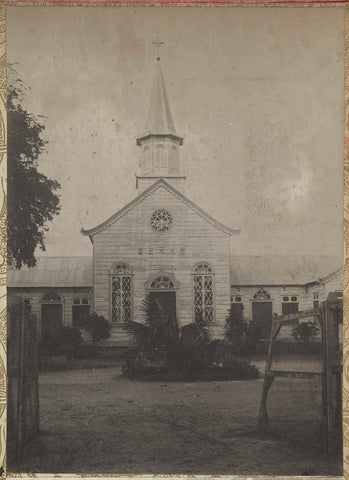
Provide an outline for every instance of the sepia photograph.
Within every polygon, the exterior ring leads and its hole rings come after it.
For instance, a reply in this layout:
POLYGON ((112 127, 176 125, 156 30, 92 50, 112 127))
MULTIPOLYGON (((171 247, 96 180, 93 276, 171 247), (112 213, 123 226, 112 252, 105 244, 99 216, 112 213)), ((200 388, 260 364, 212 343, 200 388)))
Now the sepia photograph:
POLYGON ((345 86, 345 7, 302 7, 94 6, 25 6, 6 6, 7 132, 7 343, 8 347, 7 466, 8 474, 222 475, 343 476, 342 388, 343 384, 343 217, 345 86))

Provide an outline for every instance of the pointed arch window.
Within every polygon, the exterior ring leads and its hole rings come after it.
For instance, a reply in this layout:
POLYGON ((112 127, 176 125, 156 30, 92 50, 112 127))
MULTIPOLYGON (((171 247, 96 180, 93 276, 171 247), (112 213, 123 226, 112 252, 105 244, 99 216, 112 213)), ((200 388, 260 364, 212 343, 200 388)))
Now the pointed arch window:
POLYGON ((122 323, 131 321, 132 317, 132 277, 130 269, 127 264, 119 263, 113 269, 111 279, 111 319, 112 323, 122 323))
POLYGON ((156 167, 162 167, 166 166, 165 149, 163 145, 162 144, 158 144, 155 149, 155 153, 156 167))
POLYGON ((194 267, 193 283, 194 291, 194 315, 195 321, 214 322, 214 282, 213 271, 210 265, 206 263, 200 263, 194 267))

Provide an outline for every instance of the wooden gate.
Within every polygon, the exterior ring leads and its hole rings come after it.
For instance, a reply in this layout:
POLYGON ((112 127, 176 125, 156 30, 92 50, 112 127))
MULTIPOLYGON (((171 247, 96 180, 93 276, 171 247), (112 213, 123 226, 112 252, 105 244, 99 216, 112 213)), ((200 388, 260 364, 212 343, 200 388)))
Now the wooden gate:
POLYGON ((324 442, 324 449, 329 456, 340 447, 342 436, 342 373, 343 367, 340 343, 339 327, 343 320, 343 301, 335 292, 329 294, 327 301, 321 303, 321 307, 311 310, 307 310, 282 316, 274 316, 272 324, 261 402, 258 421, 258 430, 262 432, 270 430, 270 425, 267 410, 267 399, 271 385, 276 377, 305 378, 312 378, 320 376, 322 380, 322 426, 324 442), (286 371, 272 369, 273 351, 273 345, 283 325, 296 325, 300 319, 311 317, 317 320, 321 327, 322 343, 322 372, 286 371))
POLYGON ((7 333, 8 343, 8 417, 7 422, 8 436, 8 455, 10 463, 21 455, 24 443, 38 433, 39 429, 39 394, 38 371, 38 349, 36 316, 32 315, 29 306, 22 300, 20 304, 10 306, 8 310, 8 329, 7 333))

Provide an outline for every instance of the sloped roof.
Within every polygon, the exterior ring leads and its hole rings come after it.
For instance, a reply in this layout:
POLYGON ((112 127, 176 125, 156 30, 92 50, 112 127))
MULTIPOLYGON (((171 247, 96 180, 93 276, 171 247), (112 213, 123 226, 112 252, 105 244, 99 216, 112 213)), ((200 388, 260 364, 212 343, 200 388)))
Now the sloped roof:
POLYGON ((8 274, 8 287, 93 287, 93 262, 92 257, 86 257, 80 256, 76 257, 37 257, 36 266, 31 268, 25 267, 19 270, 15 270, 9 269, 8 274))
POLYGON ((157 67, 153 87, 149 112, 144 132, 139 138, 139 140, 150 135, 172 135, 182 140, 176 132, 165 85, 161 69, 160 61, 157 61, 157 67))
POLYGON ((203 218, 209 223, 213 225, 217 228, 231 235, 240 233, 240 229, 234 229, 219 222, 199 207, 193 202, 171 185, 161 178, 150 186, 134 199, 104 222, 91 229, 81 229, 82 234, 91 236, 90 238, 95 234, 111 225, 137 205, 145 198, 151 194, 161 186, 173 194, 182 201, 190 208, 203 218))
POLYGON ((284 255, 266 256, 261 256, 233 255, 231 258, 231 285, 254 285, 258 286, 275 285, 304 285, 322 280, 326 281, 326 277, 341 269, 342 262, 340 257, 333 256, 288 256, 284 255))
MULTIPOLYGON (((246 256, 231 256, 231 285, 238 285, 254 286, 281 285, 306 285, 314 282, 329 281, 343 269, 337 266, 341 263, 341 259, 334 256, 246 256)), ((36 266, 29 269, 25 266, 20 270, 8 270, 8 287, 93 287, 93 262, 92 257, 81 257, 38 257, 36 266)))

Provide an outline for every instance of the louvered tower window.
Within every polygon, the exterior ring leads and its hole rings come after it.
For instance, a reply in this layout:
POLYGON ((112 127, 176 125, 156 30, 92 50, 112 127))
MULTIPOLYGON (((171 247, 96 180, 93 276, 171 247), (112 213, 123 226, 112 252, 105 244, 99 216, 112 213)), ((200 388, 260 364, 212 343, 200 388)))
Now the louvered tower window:
POLYGON ((209 264, 203 263, 198 265, 194 269, 194 274, 193 278, 194 284, 194 309, 195 321, 199 321, 212 322, 214 319, 214 288, 213 271, 209 264))
POLYGON ((165 149, 163 145, 161 143, 160 145, 156 145, 155 150, 156 167, 164 167, 166 166, 166 162, 165 149))
POLYGON ((132 278, 130 268, 125 264, 118 264, 114 269, 111 279, 111 317, 112 323, 122 323, 131 321, 132 313, 132 278))

